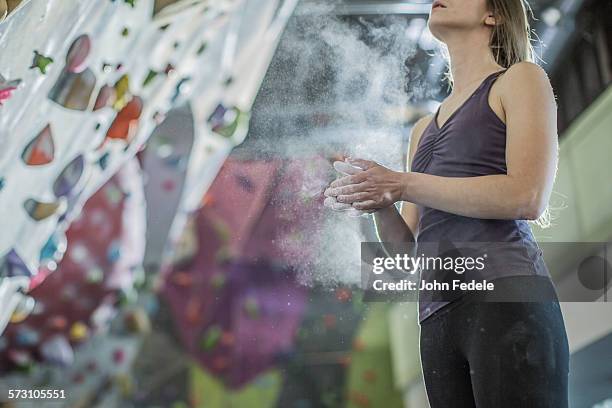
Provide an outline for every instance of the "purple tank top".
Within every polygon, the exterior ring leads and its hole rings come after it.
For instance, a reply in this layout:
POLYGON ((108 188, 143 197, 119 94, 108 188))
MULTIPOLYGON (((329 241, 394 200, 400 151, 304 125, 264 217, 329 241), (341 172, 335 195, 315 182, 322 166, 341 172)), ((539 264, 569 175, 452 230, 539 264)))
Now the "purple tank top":
MULTIPOLYGON (((419 205, 420 214, 417 255, 447 258, 448 253, 465 257, 467 253, 461 249, 463 243, 471 243, 469 248, 478 250, 473 254, 491 253, 484 263, 484 269, 458 272, 433 268, 421 271, 421 282, 445 282, 452 286, 453 279, 468 282, 474 280, 491 282, 500 277, 534 275, 550 277, 539 247, 526 220, 480 219, 458 215, 419 205)), ((466 101, 439 128, 437 121, 439 110, 423 132, 411 164, 411 171, 447 177, 471 177, 506 173, 506 126, 490 107, 488 100, 491 87, 503 70, 489 75, 466 101)), ((421 322, 438 310, 458 299, 464 294, 437 290, 419 290, 419 321, 421 322)))

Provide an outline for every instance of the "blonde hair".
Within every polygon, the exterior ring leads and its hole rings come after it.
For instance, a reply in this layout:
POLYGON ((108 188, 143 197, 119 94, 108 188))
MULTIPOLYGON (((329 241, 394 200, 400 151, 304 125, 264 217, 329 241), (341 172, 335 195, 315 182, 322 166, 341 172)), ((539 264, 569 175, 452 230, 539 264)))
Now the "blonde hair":
POLYGON ((490 42, 490 48, 497 63, 504 68, 508 68, 517 63, 525 61, 534 62, 535 54, 532 44, 532 32, 529 21, 529 14, 533 15, 532 9, 525 0, 487 0, 487 4, 491 11, 496 21, 496 25, 493 27, 490 42))

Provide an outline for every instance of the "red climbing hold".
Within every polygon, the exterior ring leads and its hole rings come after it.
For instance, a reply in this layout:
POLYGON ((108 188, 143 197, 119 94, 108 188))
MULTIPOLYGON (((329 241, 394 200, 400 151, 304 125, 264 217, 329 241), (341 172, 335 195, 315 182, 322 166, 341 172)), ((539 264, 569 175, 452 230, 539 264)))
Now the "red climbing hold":
POLYGON ((142 99, 134 96, 128 104, 120 110, 107 133, 107 139, 120 139, 130 143, 137 131, 138 123, 143 107, 142 99))
POLYGON ((50 163, 54 158, 54 144, 50 125, 47 125, 25 148, 21 156, 24 162, 29 165, 42 165, 50 163))

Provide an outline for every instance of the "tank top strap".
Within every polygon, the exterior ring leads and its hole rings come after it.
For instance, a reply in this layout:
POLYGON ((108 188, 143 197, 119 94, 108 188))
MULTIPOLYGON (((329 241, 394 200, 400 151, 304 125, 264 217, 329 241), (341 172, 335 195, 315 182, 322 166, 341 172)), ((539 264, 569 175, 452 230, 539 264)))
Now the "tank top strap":
POLYGON ((488 95, 490 89, 498 78, 504 73, 508 70, 506 69, 499 71, 493 73, 486 78, 481 89, 482 93, 488 95))
POLYGON ((504 73, 508 70, 504 69, 505 70, 498 71, 488 76, 483 82, 480 88, 477 92, 478 96, 477 100, 477 104, 485 109, 482 104, 486 104, 487 108, 489 105, 488 101, 491 89, 496 80, 504 73))

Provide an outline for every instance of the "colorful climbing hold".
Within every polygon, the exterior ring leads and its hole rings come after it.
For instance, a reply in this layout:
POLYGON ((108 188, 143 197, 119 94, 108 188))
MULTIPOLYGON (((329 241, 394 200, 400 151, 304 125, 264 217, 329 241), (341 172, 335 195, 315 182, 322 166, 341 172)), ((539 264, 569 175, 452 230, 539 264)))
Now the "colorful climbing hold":
POLYGON ((113 103, 113 108, 118 111, 124 108, 130 100, 131 96, 130 89, 130 80, 127 74, 121 77, 114 85, 115 93, 115 100, 113 103))
POLYGON ((23 276, 30 277, 34 274, 27 266, 22 259, 17 253, 14 249, 10 249, 4 256, 0 264, 0 277, 6 277, 23 276))
POLYGON ((91 40, 89 36, 84 34, 76 38, 71 45, 66 56, 66 70, 71 73, 82 73, 86 68, 86 60, 91 50, 91 40))
POLYGON ((15 338, 16 344, 22 347, 30 347, 36 345, 40 339, 40 337, 37 331, 27 326, 20 326, 16 331, 15 338))
POLYGON ((67 326, 68 323, 67 318, 61 315, 53 315, 55 316, 52 316, 47 320, 47 324, 51 329, 56 330, 64 330, 67 326))
POLYGON ((207 120, 213 132, 227 138, 232 138, 240 126, 248 121, 248 116, 246 113, 235 107, 231 108, 226 108, 223 104, 219 104, 207 120))
POLYGON ((221 338, 223 333, 220 327, 216 325, 211 325, 204 333, 200 345, 203 350, 208 351, 212 349, 217 345, 221 338))
POLYGON ((94 284, 102 282, 104 277, 104 273, 102 269, 100 267, 96 266, 94 267, 93 267, 87 271, 86 278, 87 282, 94 284))
POLYGON ((10 322, 14 324, 20 323, 24 321, 33 311, 36 305, 36 301, 31 296, 23 295, 18 303, 10 318, 10 322))
POLYGON ((5 79, 1 74, 0 76, 0 106, 2 106, 2 103, 7 100, 11 97, 14 90, 16 90, 21 83, 21 79, 18 79, 9 81, 5 79))
POLYGON ((165 119, 166 115, 163 113, 158 111, 153 114, 153 118, 154 122, 158 125, 162 123, 165 119))
POLYGON ((84 340, 88 337, 89 333, 89 331, 88 327, 84 323, 79 321, 80 322, 76 322, 71 326, 69 334, 71 340, 75 342, 79 342, 84 340))
POLYGON ((67 243, 66 236, 64 233, 57 231, 51 235, 41 250, 39 258, 41 266, 45 267, 52 270, 62 258, 65 252, 67 247, 67 243))
POLYGON ((125 322, 126 328, 132 332, 141 334, 150 332, 151 328, 151 323, 149 317, 143 308, 136 308, 125 313, 125 322))
POLYGON ((69 163, 62 171, 56 180, 53 185, 53 190, 56 197, 69 196, 83 175, 85 163, 82 155, 79 155, 69 163))
POLYGON ((147 74, 147 75, 144 80, 142 86, 143 88, 147 86, 157 77, 158 73, 158 72, 155 71, 150 69, 147 74))
POLYGON ((121 253, 121 247, 120 243, 115 240, 110 243, 108 248, 107 251, 107 259, 109 263, 114 263, 118 261, 120 257, 121 253))
POLYGON ((107 132, 106 139, 118 139, 126 141, 129 144, 135 135, 138 127, 138 123, 143 107, 142 99, 138 97, 134 97, 130 102, 126 104, 124 108, 119 112, 107 132))
POLYGON ((45 219, 57 213, 61 206, 61 201, 51 202, 40 202, 33 199, 29 199, 24 202, 24 208, 30 217, 36 221, 40 221, 45 219))
POLYGON ((49 99, 66 108, 75 110, 84 111, 89 107, 91 99, 96 83, 96 77, 91 69, 85 69, 78 74, 64 70, 48 94, 49 99))
POLYGON ((187 92, 188 87, 188 83, 191 81, 191 77, 184 77, 177 83, 174 94, 171 98, 171 102, 176 102, 180 95, 187 92))
POLYGON ((34 69, 38 68, 42 74, 46 74, 46 71, 49 65, 54 62, 53 58, 44 55, 35 50, 34 51, 34 55, 32 65, 28 68, 33 69, 34 69))
POLYGON ((106 107, 111 106, 115 103, 116 99, 116 89, 108 85, 105 85, 101 87, 95 102, 93 109, 95 111, 106 107))
POLYGON ((175 69, 174 65, 168 63, 165 68, 164 71, 165 74, 168 75, 172 75, 174 73, 175 69))
POLYGON ((110 156, 110 154, 109 152, 105 152, 98 160, 98 162, 97 162, 101 169, 104 170, 107 168, 110 156))
POLYGON ((118 348, 114 350, 112 354, 112 359, 116 364, 120 364, 125 361, 125 353, 123 349, 118 348))
POLYGON ((54 145, 52 133, 50 125, 46 125, 33 140, 27 144, 22 153, 21 157, 24 162, 29 165, 42 165, 50 163, 54 158, 54 145))

